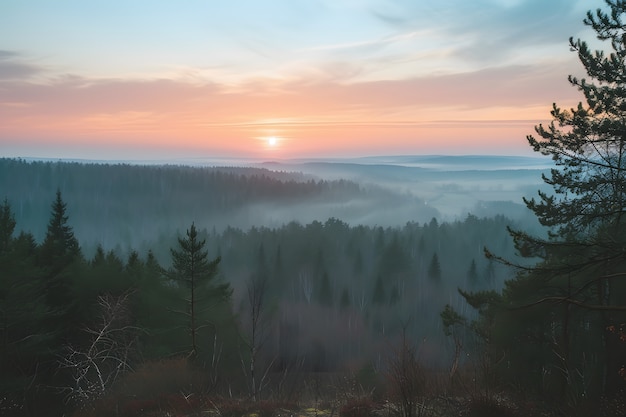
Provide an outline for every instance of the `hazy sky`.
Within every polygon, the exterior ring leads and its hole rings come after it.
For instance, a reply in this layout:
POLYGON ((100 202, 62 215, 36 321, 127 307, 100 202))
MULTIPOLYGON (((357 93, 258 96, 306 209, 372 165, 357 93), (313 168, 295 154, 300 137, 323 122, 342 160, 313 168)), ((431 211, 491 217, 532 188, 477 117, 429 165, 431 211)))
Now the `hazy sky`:
POLYGON ((481 153, 517 154, 530 152, 525 137, 538 122, 547 121, 552 103, 570 107, 583 97, 567 83, 567 74, 580 74, 582 68, 567 42, 570 35, 593 41, 593 34, 581 23, 587 10, 604 6, 603 0, 161 0, 0 0, 0 156, 117 159, 230 156, 267 158, 422 153, 476 154, 481 153))

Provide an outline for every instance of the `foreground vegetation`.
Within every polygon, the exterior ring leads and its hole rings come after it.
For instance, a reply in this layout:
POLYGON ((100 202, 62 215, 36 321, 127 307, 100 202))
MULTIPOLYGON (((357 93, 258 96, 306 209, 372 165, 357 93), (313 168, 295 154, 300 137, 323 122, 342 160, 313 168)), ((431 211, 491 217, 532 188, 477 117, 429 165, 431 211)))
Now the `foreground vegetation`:
POLYGON ((61 408, 81 409, 139 406, 151 409, 192 394, 199 407, 226 398, 247 398, 252 402, 269 400, 299 405, 318 378, 358 376, 359 397, 374 391, 380 401, 386 396, 385 372, 402 340, 414 366, 418 364, 413 341, 423 339, 419 355, 431 373, 447 365, 450 347, 446 343, 437 314, 456 292, 456 286, 474 289, 495 288, 503 279, 505 270, 477 256, 481 241, 505 239, 506 218, 484 219, 469 216, 462 222, 440 225, 435 221, 392 229, 351 227, 335 218, 303 226, 293 222, 278 229, 252 229, 246 232, 229 228, 220 234, 198 230, 193 223, 184 234, 173 240, 166 267, 149 250, 144 257, 133 250, 124 257, 98 247, 93 256, 86 258, 73 232, 61 192, 57 190, 43 242, 39 243, 27 232, 15 233, 16 224, 10 203, 6 200, 0 209, 2 330, 1 368, 4 410, 39 415, 45 410, 61 408))

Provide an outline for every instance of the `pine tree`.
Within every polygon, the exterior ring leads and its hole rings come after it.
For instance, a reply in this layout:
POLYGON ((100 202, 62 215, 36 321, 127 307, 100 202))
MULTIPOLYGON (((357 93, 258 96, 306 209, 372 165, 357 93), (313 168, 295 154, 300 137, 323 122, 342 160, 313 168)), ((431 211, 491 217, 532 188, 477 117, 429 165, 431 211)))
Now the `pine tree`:
MULTIPOLYGON (((509 335, 509 346, 520 345, 512 340, 535 340, 540 344, 547 340, 554 345, 541 357, 542 365, 560 369, 562 398, 572 398, 584 389, 587 397, 618 390, 626 386, 619 374, 620 365, 626 358, 624 346, 615 345, 605 329, 626 322, 626 182, 626 22, 626 0, 605 0, 609 10, 589 11, 583 22, 595 31, 598 39, 608 44, 609 51, 592 51, 584 40, 570 38, 570 46, 577 54, 589 78, 569 77, 570 84, 583 94, 585 100, 567 111, 554 104, 551 113, 553 120, 548 126, 538 125, 535 129, 537 135, 528 135, 527 140, 535 151, 551 156, 556 166, 543 179, 554 192, 539 192, 537 198, 525 199, 526 205, 549 230, 548 239, 535 237, 521 231, 510 230, 520 255, 540 261, 534 267, 522 266, 516 279, 507 283, 503 294, 507 305, 520 309, 543 308, 550 320, 531 321, 523 318, 529 314, 507 314, 500 322, 509 335), (581 382, 571 376, 584 373, 586 380, 581 382), (591 386, 600 388, 595 392, 591 392, 591 386), (509 329, 516 329, 514 337, 509 329)), ((513 363, 516 359, 511 349, 509 357, 513 363)), ((495 257, 501 262, 512 265, 510 261, 495 257)))
POLYGON ((12 238, 16 224, 15 218, 12 212, 8 199, 5 198, 4 202, 0 208, 0 254, 8 251, 12 238))
POLYGON ((63 200, 60 190, 57 190, 55 199, 51 206, 51 214, 44 240, 39 249, 37 265, 44 271, 44 281, 45 301, 47 306, 54 314, 49 315, 49 329, 57 334, 58 348, 60 348, 66 343, 71 343, 71 339, 76 336, 77 329, 82 324, 83 318, 80 312, 91 300, 77 299, 75 292, 75 284, 79 277, 83 275, 82 266, 82 257, 80 247, 71 227, 68 223, 67 208, 66 204, 63 200))
POLYGON ((68 217, 66 213, 66 203, 63 201, 61 191, 57 190, 55 200, 52 205, 51 217, 47 227, 46 235, 41 248, 41 262, 45 267, 50 268, 56 273, 73 261, 80 253, 80 247, 71 227, 68 223, 68 217))
POLYGON ((549 176, 543 175, 544 181, 554 189, 554 195, 539 191, 538 198, 525 200, 526 204, 535 214, 541 223, 551 229, 549 242, 535 239, 523 233, 513 233, 518 248, 526 255, 536 255, 554 262, 563 252, 563 243, 567 244, 568 257, 560 257, 563 269, 574 270, 612 261, 623 253, 626 197, 626 25, 622 21, 626 8, 626 1, 606 0, 611 12, 607 13, 599 9, 594 13, 588 12, 585 24, 592 27, 601 41, 609 41, 613 50, 607 57, 604 51, 591 52, 586 42, 570 38, 570 47, 577 53, 590 79, 569 76, 570 83, 584 94, 585 103, 566 111, 554 105, 551 113, 553 120, 548 127, 536 126, 537 137, 530 135, 526 138, 535 151, 551 156, 556 165, 549 176), (573 245, 577 245, 576 252, 572 254, 573 245))
POLYGON ((173 267, 169 275, 189 291, 189 297, 185 299, 187 306, 187 311, 183 312, 189 320, 189 331, 191 340, 190 353, 191 358, 198 354, 198 345, 197 340, 199 331, 205 324, 200 323, 200 316, 206 308, 204 304, 208 299, 217 300, 224 300, 230 297, 231 291, 229 283, 217 283, 218 267, 221 259, 218 257, 211 261, 208 260, 208 251, 204 249, 205 241, 198 238, 198 234, 194 222, 186 232, 186 238, 178 238, 179 250, 171 249, 173 267))

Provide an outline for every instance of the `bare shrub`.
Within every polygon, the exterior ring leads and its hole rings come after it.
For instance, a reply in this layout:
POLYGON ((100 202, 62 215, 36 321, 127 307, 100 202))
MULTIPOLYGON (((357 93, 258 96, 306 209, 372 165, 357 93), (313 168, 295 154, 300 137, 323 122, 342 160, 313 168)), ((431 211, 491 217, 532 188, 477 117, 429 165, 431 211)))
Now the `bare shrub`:
POLYGON ((98 297, 98 306, 100 310, 100 319, 94 326, 83 329, 89 337, 89 342, 83 347, 66 346, 66 352, 59 362, 60 368, 70 370, 72 384, 60 388, 66 393, 68 401, 84 406, 103 396, 123 373, 130 370, 130 357, 139 329, 129 324, 131 320, 129 310, 130 298, 133 291, 126 291, 121 296, 103 295, 98 297))
POLYGON ((394 350, 391 356, 388 360, 386 374, 388 385, 388 389, 392 400, 398 404, 400 414, 404 417, 414 417, 423 415, 424 408, 419 399, 424 396, 425 386, 425 377, 421 366, 418 360, 415 348, 409 342, 406 337, 406 329, 404 329, 399 347, 394 350))

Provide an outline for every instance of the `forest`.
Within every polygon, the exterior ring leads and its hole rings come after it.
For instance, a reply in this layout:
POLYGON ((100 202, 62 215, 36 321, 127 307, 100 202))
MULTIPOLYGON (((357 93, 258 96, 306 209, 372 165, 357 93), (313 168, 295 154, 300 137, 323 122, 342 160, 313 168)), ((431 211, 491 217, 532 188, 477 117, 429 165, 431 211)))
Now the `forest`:
MULTIPOLYGON (((22 383, 51 387, 46 394, 74 407, 82 406, 102 397, 132 374, 131 369, 171 361, 190 360, 204 376, 201 387, 213 394, 292 399, 298 392, 281 392, 280 379, 306 375, 369 375, 372 384, 383 369, 390 349, 398 344, 399 335, 420 341, 420 357, 433 373, 448 367, 453 349, 444 334, 439 313, 447 303, 468 310, 457 290, 495 290, 501 288, 508 269, 483 257, 485 242, 494 242, 502 253, 513 257, 513 243, 505 228, 512 222, 503 216, 480 219, 470 214, 462 221, 439 224, 435 217, 425 224, 411 223, 395 228, 351 226, 335 218, 303 225, 294 221, 277 228, 253 227, 248 230, 227 227, 221 232, 192 222, 183 232, 153 242, 161 257, 153 251, 120 253, 99 246, 87 257, 73 233, 70 211, 60 190, 50 192, 48 222, 41 243, 29 232, 16 232, 15 214, 8 198, 2 207, 3 265, 3 373, 7 392, 20 393, 26 404, 40 403, 41 391, 31 392, 22 383), (253 362, 263 375, 253 379, 241 364, 253 362), (197 301, 190 293, 195 288, 197 301)), ((353 190, 345 181, 334 184, 270 180, 264 171, 261 176, 223 176, 224 183, 276 181, 275 190, 290 186, 294 195, 318 194, 341 186, 353 190)), ((69 169, 65 163, 30 163, 6 160, 26 176, 27 170, 69 169)))
POLYGON ((551 124, 539 124, 527 139, 533 150, 551 158, 555 166, 540 176, 546 186, 523 201, 542 228, 499 215, 437 220, 440 213, 418 197, 342 179, 318 179, 307 174, 257 168, 222 168, 93 164, 0 159, 0 180, 5 198, 0 208, 0 414, 10 416, 72 415, 77 416, 277 416, 281 415, 374 416, 626 416, 626 286, 625 282, 626 142, 624 119, 626 88, 626 1, 606 0, 607 10, 589 11, 584 21, 612 51, 591 51, 585 41, 570 39, 570 48, 577 53, 589 79, 569 76, 570 83, 584 95, 584 102, 567 111, 553 104, 551 124), (409 199, 417 219, 393 226, 359 223, 319 210, 317 218, 300 221, 278 216, 271 224, 240 224, 227 214, 254 216, 255 210, 276 210, 289 204, 333 208, 391 211, 409 199))

